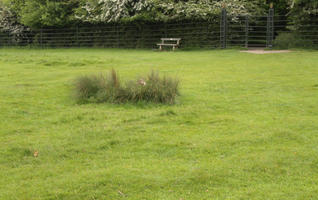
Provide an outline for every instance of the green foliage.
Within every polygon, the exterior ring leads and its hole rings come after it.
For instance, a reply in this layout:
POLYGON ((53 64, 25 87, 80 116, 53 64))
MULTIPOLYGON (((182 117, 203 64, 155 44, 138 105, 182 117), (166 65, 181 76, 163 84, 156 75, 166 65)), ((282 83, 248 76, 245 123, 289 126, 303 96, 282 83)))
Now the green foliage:
POLYGON ((82 23, 101 23, 118 22, 149 21, 153 22, 164 21, 200 20, 209 21, 219 15, 221 7, 225 6, 231 16, 245 15, 264 14, 266 5, 258 0, 253 1, 243 0, 222 0, 218 1, 210 0, 193 0, 183 1, 161 0, 120 0, 116 1, 110 0, 91 0, 87 1, 81 0, 62 0, 58 1, 52 0, 6 0, 5 4, 17 17, 17 21, 27 26, 34 28, 49 26, 65 26, 75 22, 82 23))
POLYGON ((136 15, 151 7, 151 1, 147 0, 120 0, 116 1, 110 0, 102 0, 96 1, 90 1, 84 2, 84 4, 81 8, 77 10, 78 18, 84 21, 93 22, 117 22, 124 18, 134 17, 136 15))
POLYGON ((280 33, 276 38, 274 42, 274 47, 278 49, 282 49, 299 48, 309 48, 313 46, 313 42, 308 39, 308 38, 306 39, 301 37, 301 34, 295 33, 280 33))
POLYGON ((146 78, 141 78, 137 81, 131 81, 127 83, 125 89, 127 92, 128 96, 127 100, 133 102, 138 102, 143 101, 147 102, 164 103, 171 104, 175 103, 175 99, 178 94, 179 96, 179 89, 178 91, 179 82, 177 79, 165 76, 161 78, 157 72, 152 71, 146 78))
POLYGON ((159 0, 121 0, 117 1, 107 0, 102 0, 98 1, 87 1, 81 8, 77 10, 79 19, 90 22, 116 22, 125 21, 133 19, 142 19, 146 21, 168 21, 191 20, 209 20, 219 14, 222 7, 225 5, 230 15, 234 16, 251 14, 254 10, 250 9, 250 13, 246 6, 252 4, 247 1, 227 0, 218 1, 208 0, 171 1, 159 0))
POLYGON ((177 95, 179 94, 178 89, 179 82, 175 79, 168 77, 160 77, 158 73, 152 72, 145 78, 138 79, 137 81, 130 81, 123 85, 120 82, 116 71, 112 70, 109 75, 105 75, 101 74, 99 75, 83 76, 78 78, 75 83, 75 98, 78 103, 84 103, 95 102, 100 103, 105 102, 116 103, 135 102, 133 103, 142 102, 147 102, 162 103, 173 104, 177 95))
POLYGON ((33 28, 37 28, 45 26, 64 26, 69 24, 74 21, 74 14, 73 9, 75 9, 79 4, 78 0, 64 0, 60 1, 50 0, 9 0, 6 4, 10 9, 14 13, 18 16, 18 21, 26 26, 33 28))
POLYGON ((17 22, 17 18, 15 14, 10 10, 8 6, 7 6, 2 2, 0 2, 0 28, 6 30, 11 30, 15 29, 14 26, 15 26, 17 22))
POLYGON ((93 75, 95 76, 83 76, 78 78, 75 83, 75 96, 77 100, 77 102, 81 103, 85 103, 92 99, 96 97, 96 95, 101 87, 101 80, 105 79, 104 78, 103 76, 97 76, 93 75))
POLYGON ((292 28, 297 30, 304 31, 318 31, 318 28, 316 24, 318 23, 318 17, 317 19, 318 13, 318 1, 308 0, 293 0, 291 4, 292 9, 291 10, 290 15, 290 19, 294 22, 294 26, 292 28), (302 27, 302 25, 307 25, 306 27, 302 27), (310 26, 311 23, 314 26, 310 26))
MULTIPOLYGON (((234 21, 238 15, 265 15, 269 7, 270 0, 116 0, 58 0, 5 0, 0 2, 0 24, 18 24, 33 28, 46 27, 57 27, 68 26, 77 23, 81 24, 88 23, 110 23, 141 22, 194 21, 198 20, 205 21, 215 21, 217 16, 219 16, 221 8, 225 7, 234 21)), ((318 1, 308 0, 276 0, 274 3, 275 13, 279 15, 286 15, 295 22, 295 29, 299 29, 299 25, 304 24, 317 19, 318 7, 318 1)), ((15 28, 10 25, 10 29, 15 28)))
POLYGON ((27 1, 22 9, 20 13, 21 21, 24 24, 28 26, 36 28, 37 27, 41 27, 42 23, 43 23, 42 16, 42 15, 45 10, 47 8, 38 3, 40 2, 35 1, 31 0, 33 1, 27 1))
POLYGON ((10 40, 14 40, 15 43, 18 43, 22 41, 24 36, 26 35, 29 30, 29 29, 19 22, 17 14, 7 5, 3 2, 0 2, 0 30, 1 38, 0 40, 3 40, 0 45, 5 45, 12 42, 10 40), (8 37, 7 39, 9 33, 12 36, 14 36, 9 39, 8 37), (4 32, 6 33, 3 37, 2 33, 4 32))

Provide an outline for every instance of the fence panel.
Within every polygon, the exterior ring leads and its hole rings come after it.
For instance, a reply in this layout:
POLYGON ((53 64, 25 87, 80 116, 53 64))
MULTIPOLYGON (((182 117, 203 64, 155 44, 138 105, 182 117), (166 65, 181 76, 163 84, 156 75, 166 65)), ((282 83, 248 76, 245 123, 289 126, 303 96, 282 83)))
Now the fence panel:
POLYGON ((284 34, 288 37, 293 37, 302 42, 304 47, 318 46, 318 18, 312 18, 304 22, 303 24, 299 23, 296 24, 285 16, 274 15, 274 10, 270 9, 268 15, 264 16, 234 16, 228 15, 226 10, 222 9, 220 16, 214 18, 206 21, 168 23, 150 23, 123 25, 114 24, 79 26, 60 28, 46 28, 24 31, 18 34, 10 33, 8 31, 0 30, 0 47, 11 46, 24 46, 48 48, 87 47, 122 48, 157 48, 156 44, 164 37, 181 38, 180 48, 222 48, 238 46, 241 47, 273 47, 275 40, 279 35, 284 34))

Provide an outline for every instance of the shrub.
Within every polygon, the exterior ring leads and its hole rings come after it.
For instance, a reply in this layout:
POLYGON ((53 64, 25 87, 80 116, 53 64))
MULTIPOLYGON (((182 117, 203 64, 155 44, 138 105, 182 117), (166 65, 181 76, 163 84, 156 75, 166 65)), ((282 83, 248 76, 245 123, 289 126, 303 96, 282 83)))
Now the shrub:
POLYGON ((175 98, 179 93, 178 88, 179 84, 178 80, 173 78, 164 76, 160 78, 159 73, 153 71, 145 78, 141 78, 136 81, 130 81, 126 86, 126 90, 128 95, 127 100, 133 102, 144 101, 148 102, 165 103, 172 104, 175 102, 175 98))
POLYGON ((75 84, 75 97, 77 101, 77 102, 81 103, 94 102, 98 102, 109 101, 116 98, 116 93, 120 87, 120 82, 116 72, 112 70, 110 75, 105 75, 103 74, 87 76, 82 76, 76 79, 75 84))
POLYGON ((280 49, 300 48, 310 48, 313 46, 313 42, 307 39, 303 39, 299 34, 295 33, 280 33, 276 38, 274 42, 274 47, 280 49))
POLYGON ((101 75, 84 76, 77 78, 75 82, 75 98, 78 103, 85 103, 94 102, 98 103, 107 102, 113 103, 140 102, 147 102, 162 103, 171 104, 175 103, 175 99, 179 92, 178 90, 179 82, 177 79, 165 76, 161 77, 157 72, 152 71, 148 76, 144 78, 140 78, 135 81, 129 81, 122 85, 116 72, 117 71, 112 70, 110 74, 106 75, 100 74, 101 75))
POLYGON ((99 84, 98 84, 100 77, 94 76, 81 76, 83 77, 79 77, 75 82, 75 97, 78 103, 84 103, 95 98, 97 93, 99 90, 99 84))

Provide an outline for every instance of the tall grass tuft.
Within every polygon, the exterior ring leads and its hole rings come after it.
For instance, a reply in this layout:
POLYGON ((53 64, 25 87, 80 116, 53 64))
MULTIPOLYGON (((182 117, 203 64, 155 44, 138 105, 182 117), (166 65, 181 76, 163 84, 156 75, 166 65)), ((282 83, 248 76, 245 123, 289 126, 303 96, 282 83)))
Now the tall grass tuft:
POLYGON ((160 77, 158 72, 153 71, 145 78, 141 78, 134 82, 130 80, 130 83, 126 85, 127 94, 129 94, 128 101, 135 102, 144 101, 148 102, 163 103, 171 104, 175 103, 175 99, 178 94, 179 96, 179 89, 178 91, 179 81, 173 78, 164 76, 160 77))
POLYGON ((90 76, 82 76, 80 77, 75 80, 74 95, 78 103, 86 103, 94 99, 99 91, 100 89, 100 81, 102 80, 102 76, 99 76, 94 75, 90 76))
POLYGON ((98 103, 107 102, 113 103, 140 102, 150 102, 167 104, 171 104, 175 103, 176 98, 179 94, 179 83, 178 79, 165 76, 161 77, 158 72, 152 71, 148 76, 134 80, 129 81, 122 85, 115 70, 112 70, 110 74, 106 75, 100 74, 101 75, 84 76, 77 78, 75 84, 75 98, 78 103, 85 103, 94 102, 98 103))

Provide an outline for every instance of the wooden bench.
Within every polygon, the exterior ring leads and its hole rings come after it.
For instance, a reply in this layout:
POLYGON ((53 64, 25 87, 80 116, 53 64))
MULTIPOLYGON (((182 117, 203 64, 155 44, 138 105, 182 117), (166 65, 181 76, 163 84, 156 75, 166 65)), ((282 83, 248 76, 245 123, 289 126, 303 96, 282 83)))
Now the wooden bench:
POLYGON ((176 47, 177 49, 180 43, 181 38, 161 38, 161 43, 157 44, 159 47, 160 52, 162 50, 162 46, 172 46, 172 48, 174 51, 176 47))

